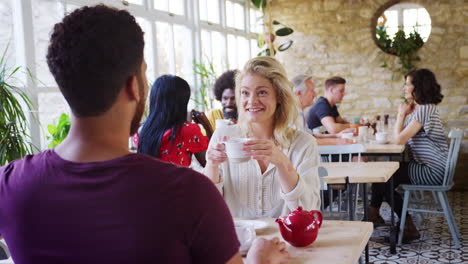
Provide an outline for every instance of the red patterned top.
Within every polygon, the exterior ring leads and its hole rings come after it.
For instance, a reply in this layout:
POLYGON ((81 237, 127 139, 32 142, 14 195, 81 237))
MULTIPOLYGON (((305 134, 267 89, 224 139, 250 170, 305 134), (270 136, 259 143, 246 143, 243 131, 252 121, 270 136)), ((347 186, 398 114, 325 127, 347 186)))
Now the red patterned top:
POLYGON ((208 148, 209 138, 203 135, 200 128, 197 124, 185 122, 176 136, 172 143, 169 138, 171 133, 171 128, 164 133, 160 149, 160 159, 166 162, 170 162, 180 166, 188 167, 191 163, 192 154, 195 153, 206 150, 208 148))

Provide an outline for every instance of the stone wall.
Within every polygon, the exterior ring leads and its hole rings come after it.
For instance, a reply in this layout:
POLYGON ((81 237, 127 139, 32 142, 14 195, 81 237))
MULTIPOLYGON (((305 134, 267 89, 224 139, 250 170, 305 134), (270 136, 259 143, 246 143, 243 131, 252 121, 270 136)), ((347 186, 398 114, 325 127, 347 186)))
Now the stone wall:
MULTIPOLYGON (((294 44, 290 49, 277 55, 278 59, 284 63, 290 77, 305 73, 314 75, 318 81, 318 94, 323 96, 323 81, 333 75, 339 75, 347 79, 347 94, 339 108, 344 117, 365 116, 387 113, 395 115, 401 99, 403 79, 400 75, 396 80, 392 80, 392 71, 379 66, 385 61, 391 65, 396 65, 398 60, 395 56, 386 54, 377 47, 372 37, 371 22, 377 10, 392 1, 386 0, 273 0, 272 5, 272 17, 296 30, 292 37, 294 44)), ((416 66, 432 69, 442 86, 442 93, 446 96, 440 105, 440 112, 446 128, 457 127, 464 129, 463 152, 468 153, 468 26, 466 22, 468 15, 468 4, 463 0, 415 0, 410 2, 421 4, 429 12, 432 22, 432 31, 428 40, 418 53, 422 59, 416 66)))

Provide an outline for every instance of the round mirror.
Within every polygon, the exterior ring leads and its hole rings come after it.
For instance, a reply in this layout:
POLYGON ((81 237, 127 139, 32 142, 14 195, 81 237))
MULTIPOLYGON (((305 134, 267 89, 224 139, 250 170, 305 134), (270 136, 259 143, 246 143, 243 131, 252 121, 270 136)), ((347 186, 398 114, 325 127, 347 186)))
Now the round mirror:
POLYGON ((431 19, 429 14, 425 8, 418 4, 396 1, 391 1, 379 9, 374 17, 373 22, 374 39, 376 43, 384 52, 395 55, 399 54, 402 49, 408 49, 417 50, 426 42, 431 32, 431 19))

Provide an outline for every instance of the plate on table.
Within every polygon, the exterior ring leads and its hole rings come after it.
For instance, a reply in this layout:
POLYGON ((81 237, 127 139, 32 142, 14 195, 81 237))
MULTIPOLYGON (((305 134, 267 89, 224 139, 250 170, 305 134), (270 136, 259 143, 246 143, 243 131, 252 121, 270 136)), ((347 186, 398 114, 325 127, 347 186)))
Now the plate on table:
POLYGON ((268 223, 264 221, 260 220, 255 220, 241 219, 238 219, 234 220, 235 225, 251 225, 254 227, 255 231, 257 231, 265 228, 268 227, 268 223))

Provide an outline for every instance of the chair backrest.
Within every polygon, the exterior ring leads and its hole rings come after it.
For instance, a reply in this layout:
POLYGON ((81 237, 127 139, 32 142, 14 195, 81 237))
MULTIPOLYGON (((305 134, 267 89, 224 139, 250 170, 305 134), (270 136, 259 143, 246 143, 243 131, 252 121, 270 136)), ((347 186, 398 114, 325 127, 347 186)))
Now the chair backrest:
POLYGON ((453 179, 455 171, 455 168, 457 164, 458 155, 460 148, 463 136, 463 132, 461 129, 455 128, 456 129, 451 129, 448 135, 450 139, 449 148, 445 170, 443 185, 446 186, 450 185, 453 183, 453 179))
POLYGON ((320 155, 328 155, 328 161, 332 162, 331 161, 332 155, 334 155, 338 154, 339 156, 339 162, 342 162, 342 156, 347 154, 349 158, 348 161, 352 162, 352 155, 357 153, 359 162, 361 159, 361 153, 365 151, 365 148, 363 144, 351 144, 349 145, 326 145, 318 146, 318 150, 320 155))
MULTIPOLYGON (((10 260, 11 256, 10 252, 4 240, 2 239, 0 239, 0 247, 3 251, 6 257, 10 260)), ((0 260, 0 263, 2 263, 2 260, 0 260)))

